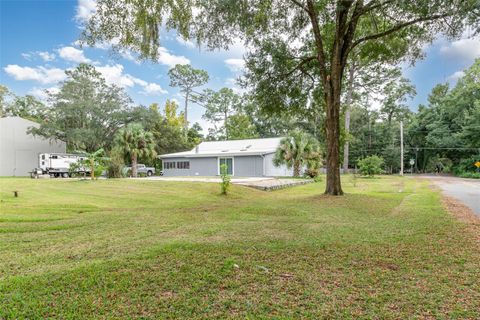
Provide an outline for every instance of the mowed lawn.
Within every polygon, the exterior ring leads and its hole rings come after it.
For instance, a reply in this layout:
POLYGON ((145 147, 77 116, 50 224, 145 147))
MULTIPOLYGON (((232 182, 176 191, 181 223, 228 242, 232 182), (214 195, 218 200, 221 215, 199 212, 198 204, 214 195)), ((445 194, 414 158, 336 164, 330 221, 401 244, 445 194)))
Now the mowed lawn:
POLYGON ((89 181, 61 180, 1 179, 0 228, 0 319, 27 319, 54 318, 70 319, 91 318, 185 318, 271 318, 404 319, 408 318, 449 319, 480 319, 480 249, 470 229, 443 209, 438 192, 431 189, 427 181, 395 177, 356 180, 356 187, 348 176, 343 186, 348 195, 341 197, 323 196, 323 182, 272 192, 265 192, 235 185, 228 196, 219 196, 219 184, 136 180, 109 180, 89 181), (19 198, 13 198, 13 190, 19 190, 19 198))

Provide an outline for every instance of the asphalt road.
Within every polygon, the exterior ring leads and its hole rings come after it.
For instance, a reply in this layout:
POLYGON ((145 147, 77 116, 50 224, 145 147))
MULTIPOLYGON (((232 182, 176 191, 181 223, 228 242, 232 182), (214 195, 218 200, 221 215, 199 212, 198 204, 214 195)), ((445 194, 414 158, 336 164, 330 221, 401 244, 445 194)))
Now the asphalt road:
POLYGON ((445 195, 452 197, 460 201, 465 205, 469 207, 476 215, 480 216, 480 179, 467 179, 455 177, 445 176, 428 176, 429 179, 442 189, 445 195))

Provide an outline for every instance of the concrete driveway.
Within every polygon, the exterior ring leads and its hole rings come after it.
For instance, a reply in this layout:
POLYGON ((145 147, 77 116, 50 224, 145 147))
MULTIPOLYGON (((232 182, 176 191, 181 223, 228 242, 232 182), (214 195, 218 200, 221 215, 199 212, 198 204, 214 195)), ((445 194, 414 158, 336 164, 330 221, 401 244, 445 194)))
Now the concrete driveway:
POLYGON ((445 195, 449 196, 458 200, 471 209, 476 215, 480 216, 480 180, 471 179, 467 179, 449 176, 437 176, 431 175, 433 176, 424 176, 429 179, 442 190, 445 195))

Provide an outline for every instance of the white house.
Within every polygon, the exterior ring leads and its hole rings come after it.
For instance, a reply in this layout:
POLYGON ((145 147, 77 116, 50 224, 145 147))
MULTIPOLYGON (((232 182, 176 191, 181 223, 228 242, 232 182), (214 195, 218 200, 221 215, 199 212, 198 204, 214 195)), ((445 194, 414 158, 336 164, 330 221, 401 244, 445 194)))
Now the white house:
POLYGON ((66 143, 62 141, 52 142, 46 139, 39 137, 35 137, 27 133, 28 127, 39 127, 38 123, 19 117, 5 117, 0 119, 0 176, 28 176, 30 171, 38 166, 38 155, 41 153, 66 153, 66 143))
POLYGON ((251 139, 241 140, 209 141, 201 143, 193 149, 189 151, 160 155, 159 157, 163 163, 163 171, 165 176, 215 176, 220 174, 220 165, 227 164, 229 174, 236 176, 246 177, 265 176, 293 176, 293 170, 287 168, 284 164, 279 167, 274 166, 273 161, 274 155, 282 138, 278 138, 251 139))

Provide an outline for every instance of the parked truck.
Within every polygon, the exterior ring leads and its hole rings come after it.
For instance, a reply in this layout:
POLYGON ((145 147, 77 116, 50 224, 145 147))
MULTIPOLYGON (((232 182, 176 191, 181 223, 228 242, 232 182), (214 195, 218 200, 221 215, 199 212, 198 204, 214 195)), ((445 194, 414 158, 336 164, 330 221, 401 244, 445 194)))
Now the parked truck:
MULTIPOLYGON (((51 177, 61 177, 65 178, 69 177, 72 173, 70 170, 71 164, 75 164, 80 161, 86 159, 86 156, 81 154, 53 153, 43 153, 38 155, 38 167, 34 169, 31 174, 32 178, 37 178, 41 175, 48 175, 51 177)), ((88 175, 90 174, 90 170, 89 166, 79 166, 75 169, 75 173, 88 175)))

